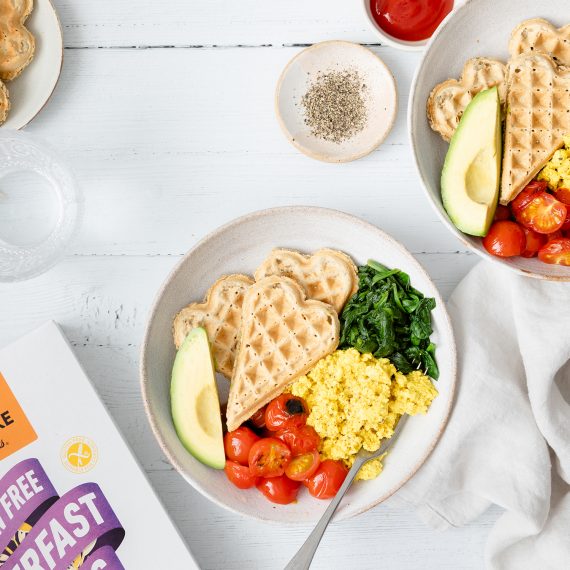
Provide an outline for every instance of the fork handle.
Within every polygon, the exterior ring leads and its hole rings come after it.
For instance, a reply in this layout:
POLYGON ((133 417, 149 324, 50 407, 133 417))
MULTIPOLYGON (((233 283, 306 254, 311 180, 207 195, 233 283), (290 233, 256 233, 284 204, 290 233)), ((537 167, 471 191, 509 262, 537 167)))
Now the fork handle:
POLYGON ((352 483, 360 468, 365 462, 362 458, 357 458, 346 476, 345 480, 312 532, 308 537, 303 545, 285 568, 285 570, 308 570, 324 533, 335 512, 346 492, 352 483))

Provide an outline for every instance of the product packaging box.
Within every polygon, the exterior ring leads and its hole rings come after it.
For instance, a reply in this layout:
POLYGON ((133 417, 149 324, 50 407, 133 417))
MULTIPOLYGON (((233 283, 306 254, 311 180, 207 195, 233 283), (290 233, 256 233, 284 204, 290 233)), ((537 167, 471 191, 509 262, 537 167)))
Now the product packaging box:
POLYGON ((71 570, 79 568, 87 570, 190 570, 198 567, 79 364, 61 331, 55 323, 48 324, 0 351, 0 570, 71 570))

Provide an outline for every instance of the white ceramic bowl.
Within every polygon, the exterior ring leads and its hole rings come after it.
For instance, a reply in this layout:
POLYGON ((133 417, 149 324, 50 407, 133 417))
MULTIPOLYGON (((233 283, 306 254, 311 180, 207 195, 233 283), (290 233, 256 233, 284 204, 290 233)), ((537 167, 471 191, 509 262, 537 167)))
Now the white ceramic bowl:
POLYGON ((567 24, 570 19, 567 0, 551 0, 538 4, 535 0, 520 0, 514 3, 509 0, 470 0, 446 20, 433 38, 416 73, 411 90, 408 113, 408 127, 416 166, 424 188, 430 201, 443 222, 462 243, 479 255, 493 262, 510 268, 521 274, 544 279, 565 281, 570 280, 570 268, 542 263, 537 258, 527 259, 520 257, 504 259, 488 254, 482 245, 481 239, 464 234, 457 229, 449 219, 443 207, 440 192, 440 176, 448 145, 438 134, 430 129, 426 115, 426 101, 433 87, 438 83, 450 77, 458 77, 466 60, 476 56, 486 56, 508 61, 508 43, 511 32, 520 22, 528 18, 541 17, 548 19, 558 26, 567 24))
MULTIPOLYGON (((376 480, 355 483, 337 512, 337 519, 345 519, 363 512, 386 499, 397 490, 417 471, 431 451, 443 430, 452 404, 456 375, 456 359, 454 338, 445 306, 434 285, 420 265, 404 247, 377 228, 357 218, 336 211, 311 207, 284 207, 253 213, 229 223, 205 238, 188 253, 168 277, 158 294, 150 315, 141 354, 141 378, 143 399, 153 431, 163 450, 175 467, 193 487, 216 503, 230 510, 262 520, 293 524, 317 521, 329 502, 313 499, 303 488, 297 504, 282 506, 271 504, 255 489, 244 491, 237 489, 227 480, 223 471, 216 471, 200 463, 187 452, 178 439, 171 419, 169 390, 171 369, 175 355, 171 334, 172 320, 175 314, 189 302, 202 299, 209 286, 221 275, 231 273, 252 273, 272 248, 279 246, 310 252, 323 247, 330 247, 348 252, 359 265, 372 258, 392 267, 397 267, 409 273, 414 286, 429 296, 435 297, 437 306, 433 314, 434 336, 441 375, 436 384, 439 392, 427 415, 409 418, 400 437, 386 459, 384 472, 376 480)), ((227 379, 219 378, 223 398, 228 389, 227 379)))
POLYGON ((397 111, 397 95, 395 81, 390 71, 381 59, 368 49, 358 44, 344 41, 326 41, 314 45, 301 51, 287 64, 278 81, 275 96, 275 110, 280 125, 288 140, 299 150, 310 157, 321 161, 338 163, 356 160, 370 153, 382 143, 393 126, 397 111), (303 108, 300 102, 317 73, 345 69, 357 69, 368 87, 365 99, 368 117, 366 125, 363 130, 348 140, 341 143, 326 141, 313 136, 309 127, 305 124, 303 108))

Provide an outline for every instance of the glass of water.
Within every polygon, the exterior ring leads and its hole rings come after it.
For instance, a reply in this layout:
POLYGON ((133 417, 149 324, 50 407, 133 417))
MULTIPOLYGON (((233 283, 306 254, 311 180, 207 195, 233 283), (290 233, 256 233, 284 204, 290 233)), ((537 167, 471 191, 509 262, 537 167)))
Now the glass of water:
POLYGON ((0 282, 9 282, 27 279, 45 272, 62 258, 69 243, 77 232, 82 213, 82 203, 75 179, 56 153, 42 141, 27 133, 0 129, 0 282))

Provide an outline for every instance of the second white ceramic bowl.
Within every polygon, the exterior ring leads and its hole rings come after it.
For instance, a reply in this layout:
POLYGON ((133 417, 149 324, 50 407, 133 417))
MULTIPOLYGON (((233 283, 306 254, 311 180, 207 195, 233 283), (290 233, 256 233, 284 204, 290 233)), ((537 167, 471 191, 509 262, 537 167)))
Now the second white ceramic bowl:
POLYGON ((520 274, 549 280, 570 281, 570 267, 545 264, 536 258, 528 259, 517 257, 504 259, 488 254, 482 245, 481 239, 464 234, 455 227, 448 217, 442 204, 440 190, 440 180, 443 163, 449 145, 436 133, 429 126, 426 114, 426 102, 431 91, 436 84, 451 77, 458 77, 466 60, 476 56, 484 56, 508 61, 508 44, 511 32, 522 20, 539 17, 548 19, 559 27, 569 22, 568 0, 551 0, 539 4, 534 0, 469 0, 446 20, 433 38, 424 55, 413 81, 408 108, 408 128, 416 167, 427 196, 444 224, 463 244, 482 257, 494 263, 508 267, 520 274))

